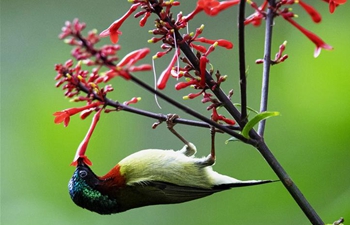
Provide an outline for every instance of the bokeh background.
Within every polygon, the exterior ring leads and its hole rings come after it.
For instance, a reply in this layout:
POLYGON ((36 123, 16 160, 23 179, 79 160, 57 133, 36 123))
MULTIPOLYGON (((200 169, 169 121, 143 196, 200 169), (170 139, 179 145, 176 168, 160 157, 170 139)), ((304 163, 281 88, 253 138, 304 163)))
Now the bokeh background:
MULTIPOLYGON (((101 1, 86 0, 82 1, 17 1, 1 0, 1 224, 8 225, 31 224, 39 225, 86 224, 202 224, 310 224, 281 183, 231 190, 185 204, 145 207, 110 216, 102 216, 75 206, 68 195, 67 184, 74 170, 69 165, 90 124, 91 117, 84 121, 74 117, 67 128, 53 123, 53 112, 76 106, 63 97, 63 92, 54 86, 54 64, 63 63, 70 58, 70 47, 61 42, 57 37, 65 21, 77 18, 87 23, 87 30, 95 28, 101 31, 123 14, 131 5, 126 1, 109 0, 101 1)), ((350 43, 350 4, 339 7, 333 15, 329 14, 327 3, 310 1, 323 14, 323 22, 316 26, 299 6, 294 6, 301 24, 319 35, 336 49, 332 51, 323 51, 317 59, 313 58, 314 45, 295 28, 278 17, 274 28, 273 55, 284 40, 288 40, 287 51, 289 58, 286 63, 272 67, 269 109, 281 112, 281 116, 267 120, 266 141, 275 155, 325 222, 330 223, 342 216, 350 221, 350 138, 350 63, 349 59, 350 43)), ((183 144, 162 126, 155 130, 151 130, 153 120, 123 112, 103 114, 88 148, 88 155, 94 163, 93 170, 102 176, 122 158, 138 150, 148 148, 177 149, 183 144)), ((264 160, 254 148, 236 142, 224 145, 229 136, 217 135, 217 162, 214 169, 222 173, 241 179, 277 179, 264 160)), ((249 106, 258 109, 262 66, 254 64, 255 59, 262 58, 264 35, 264 27, 247 26, 246 37, 249 95, 249 106)), ((202 23, 206 25, 203 36, 210 38, 226 38, 237 44, 236 6, 211 19, 202 13, 190 26, 191 32, 202 23)), ((153 95, 122 79, 114 79, 113 84, 115 90, 111 97, 121 102, 140 95, 143 99, 136 107, 160 113, 178 113, 185 118, 191 118, 160 100, 161 110, 156 105, 153 95)), ((152 47, 152 56, 158 49, 158 44, 152 45, 145 42, 152 37, 146 32, 153 27, 152 19, 144 28, 137 27, 138 21, 131 18, 123 25, 120 43, 123 49, 118 53, 121 57, 131 51, 145 46, 152 47)), ((234 101, 239 102, 237 47, 230 51, 219 48, 210 56, 213 67, 230 76, 223 87, 227 91, 231 88, 235 89, 234 101)), ((209 131, 201 128, 177 126, 177 130, 197 146, 199 156, 207 155, 210 149, 209 131)), ((180 101, 188 91, 174 92, 172 87, 177 81, 171 81, 165 91, 180 101)), ((199 100, 185 101, 189 106, 209 115, 199 100)), ((186 1, 180 9, 187 15, 194 7, 195 1, 186 1)), ((153 84, 152 73, 137 73, 140 79, 153 84)), ((158 74, 166 67, 169 57, 156 62, 158 74)), ((107 38, 102 43, 110 43, 107 38)))

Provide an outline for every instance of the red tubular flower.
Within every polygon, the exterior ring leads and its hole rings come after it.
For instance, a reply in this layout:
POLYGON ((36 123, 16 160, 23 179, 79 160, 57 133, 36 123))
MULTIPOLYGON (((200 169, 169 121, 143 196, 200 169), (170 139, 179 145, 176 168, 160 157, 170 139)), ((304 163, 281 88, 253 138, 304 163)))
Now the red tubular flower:
POLYGON ((316 48, 314 52, 314 56, 315 58, 319 55, 322 48, 328 50, 332 50, 333 48, 333 47, 327 44, 319 37, 317 35, 306 29, 297 23, 292 19, 284 14, 282 14, 283 18, 287 20, 289 22, 299 30, 307 37, 316 45, 316 48))
POLYGON ((202 53, 205 53, 207 50, 204 46, 193 44, 191 41, 190 46, 192 47, 198 51, 202 53))
POLYGON ((216 0, 198 0, 197 3, 197 7, 198 7, 202 8, 205 12, 206 14, 210 15, 212 7, 213 8, 219 6, 220 2, 219 2, 216 0))
POLYGON ((72 116, 85 110, 97 107, 103 103, 101 102, 95 102, 88 105, 78 108, 72 108, 57 112, 56 111, 53 115, 55 116, 54 123, 58 124, 64 122, 64 127, 68 126, 70 120, 70 116, 72 116))
POLYGON ((217 15, 217 14, 226 9, 239 3, 241 1, 239 0, 232 0, 228 1, 222 1, 216 6, 212 8, 210 14, 207 15, 213 16, 217 15))
POLYGON ((201 38, 197 38, 193 41, 198 41, 204 43, 210 44, 214 44, 216 41, 218 46, 223 47, 227 49, 231 49, 233 48, 233 44, 229 41, 223 39, 213 40, 207 39, 203 37, 199 37, 201 38))
POLYGON ((137 4, 133 4, 127 12, 119 19, 115 21, 105 30, 100 33, 100 36, 103 37, 109 36, 113 44, 117 43, 119 39, 119 35, 120 35, 123 33, 119 31, 119 29, 124 22, 137 8, 140 4, 141 3, 135 3, 137 4))
POLYGON ((206 77, 205 78, 206 74, 206 64, 210 61, 206 58, 208 57, 202 55, 200 58, 200 72, 201 76, 200 85, 201 87, 205 87, 206 77))
POLYGON ((192 39, 196 39, 201 33, 202 35, 202 33, 204 29, 204 25, 202 24, 198 29, 197 27, 195 33, 192 38, 192 39))
POLYGON ((110 38, 111 42, 115 44, 117 43, 119 39, 119 35, 120 35, 123 33, 117 29, 122 25, 116 22, 112 24, 109 28, 105 30, 100 33, 100 37, 103 37, 110 36, 110 38))
POLYGON ((85 110, 80 113, 80 118, 84 120, 86 118, 92 113, 94 109, 87 109, 89 110, 85 110))
POLYGON ((311 16, 312 20, 316 23, 319 23, 321 20, 321 16, 312 6, 307 4, 301 0, 298 1, 299 5, 303 7, 307 13, 311 16))
POLYGON ((141 97, 133 97, 131 100, 127 101, 126 100, 123 104, 125 105, 134 104, 140 101, 141 99, 141 97))
POLYGON ((152 69, 151 65, 145 64, 138 66, 134 66, 134 64, 145 57, 150 51, 150 49, 146 48, 142 48, 144 49, 139 49, 129 53, 118 63, 116 67, 111 69, 105 73, 105 75, 98 78, 97 78, 95 82, 98 83, 103 82, 107 82, 111 79, 117 76, 120 76, 129 81, 130 77, 130 76, 129 72, 144 71, 150 70, 152 69))
POLYGON ((123 70, 119 70, 118 73, 118 75, 122 77, 127 80, 131 79, 131 77, 128 71, 123 70))
POLYGON ((158 52, 152 57, 153 59, 160 58, 167 54, 168 52, 169 51, 166 51, 162 52, 158 52))
POLYGON ((129 53, 121 60, 120 61, 117 65, 117 67, 124 67, 126 65, 130 66, 135 64, 138 61, 144 58, 150 51, 150 49, 148 48, 142 48, 144 49, 139 49, 129 53))
POLYGON ((178 90, 180 90, 187 87, 191 85, 197 84, 198 82, 197 80, 193 79, 189 80, 191 81, 185 82, 180 82, 175 85, 175 89, 178 90))
POLYGON ((96 79, 96 83, 105 82, 105 83, 112 79, 113 78, 118 76, 122 76, 124 79, 129 80, 130 78, 131 77, 127 74, 124 74, 120 71, 116 69, 110 69, 112 70, 108 70, 104 75, 105 76, 100 76, 100 77, 96 79))
POLYGON ((223 116, 221 116, 221 120, 225 122, 226 124, 233 125, 236 123, 235 121, 227 118, 223 116))
MULTIPOLYGON (((288 57, 288 55, 286 54, 282 55, 286 48, 287 41, 284 41, 283 44, 282 43, 279 47, 279 51, 276 54, 274 59, 272 60, 271 61, 272 64, 277 64, 285 61, 288 57)), ((255 61, 255 63, 260 64, 264 62, 264 60, 263 59, 259 59, 255 61)))
POLYGON ((345 4, 347 0, 322 0, 324 1, 328 3, 329 3, 329 9, 330 13, 334 13, 336 7, 341 4, 345 4))
POLYGON ((204 92, 203 95, 203 97, 201 101, 203 103, 211 102, 214 100, 210 97, 212 97, 212 94, 204 92))
POLYGON ((204 10, 203 9, 203 8, 198 5, 198 2, 197 5, 195 9, 188 15, 184 17, 182 17, 182 19, 184 22, 188 22, 189 20, 193 19, 195 15, 204 10))
POLYGON ((88 159, 86 155, 85 155, 87 147, 93 132, 99 120, 101 112, 102 112, 103 108, 101 108, 94 116, 90 127, 86 135, 83 140, 80 144, 77 150, 76 154, 72 163, 71 162, 71 166, 77 166, 79 158, 80 159, 82 159, 84 163, 91 166, 92 164, 92 162, 88 159))
POLYGON ((195 15, 202 11, 204 11, 207 15, 211 16, 215 16, 222 11, 230 7, 239 3, 240 2, 239 0, 235 0, 223 1, 220 2, 216 0, 198 0, 196 8, 190 14, 185 17, 183 17, 183 21, 186 22, 187 22, 192 19, 195 15))
POLYGON ((173 68, 175 63, 177 60, 180 53, 179 51, 180 50, 176 51, 172 59, 167 68, 163 71, 158 80, 157 85, 158 89, 162 90, 163 89, 166 87, 166 84, 171 74, 172 68, 173 68))
POLYGON ((269 1, 265 0, 259 8, 256 4, 256 3, 249 1, 247 2, 255 9, 255 13, 254 13, 245 19, 244 23, 245 25, 250 24, 251 24, 254 26, 260 26, 262 19, 265 18, 265 13, 263 12, 267 6, 269 1))
POLYGON ((183 97, 184 100, 193 99, 199 96, 204 92, 202 91, 201 91, 197 93, 191 93, 186 96, 183 97))
POLYGON ((147 71, 152 70, 152 66, 148 64, 144 64, 137 66, 132 66, 128 68, 129 72, 145 71, 147 71))
MULTIPOLYGON (((70 119, 70 113, 65 110, 66 111, 55 112, 53 115, 55 116, 54 123, 58 124, 62 122, 64 122, 64 126, 67 127, 69 123, 70 119)), ((72 108, 75 109, 77 108, 72 108)))
POLYGON ((150 12, 146 12, 143 18, 140 20, 139 24, 142 28, 144 26, 147 21, 147 20, 151 14, 150 12))
POLYGON ((233 120, 227 118, 222 115, 218 114, 218 113, 215 107, 212 108, 213 111, 211 117, 212 120, 216 122, 220 121, 224 121, 226 123, 230 125, 234 125, 236 122, 233 120))

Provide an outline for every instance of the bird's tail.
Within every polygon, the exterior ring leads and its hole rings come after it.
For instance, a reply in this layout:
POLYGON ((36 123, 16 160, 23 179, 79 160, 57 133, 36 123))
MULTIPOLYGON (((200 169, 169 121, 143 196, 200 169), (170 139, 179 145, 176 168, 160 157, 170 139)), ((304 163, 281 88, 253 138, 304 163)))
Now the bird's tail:
POLYGON ((279 181, 277 180, 250 180, 244 181, 236 180, 235 182, 231 183, 227 183, 216 185, 212 188, 217 190, 219 190, 217 191, 229 189, 237 187, 241 187, 257 185, 269 183, 279 181))

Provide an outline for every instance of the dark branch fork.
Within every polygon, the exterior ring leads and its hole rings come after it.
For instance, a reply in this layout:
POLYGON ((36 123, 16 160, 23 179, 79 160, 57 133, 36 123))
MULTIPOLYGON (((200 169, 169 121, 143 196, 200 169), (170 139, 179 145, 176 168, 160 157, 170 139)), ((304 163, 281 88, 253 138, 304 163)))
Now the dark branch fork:
MULTIPOLYGON (((282 182, 312 224, 324 224, 322 220, 315 211, 298 188, 274 156, 260 135, 253 129, 249 133, 251 138, 250 141, 244 142, 255 146, 282 182)), ((242 118, 242 114, 238 110, 219 87, 214 87, 213 92, 226 109, 233 117, 242 129, 244 127, 246 118, 242 118)), ((174 29, 180 48, 196 70, 200 71, 198 60, 187 43, 183 42, 180 33, 175 29, 174 29)), ((267 59, 266 57, 271 55, 271 47, 272 28, 270 34, 267 35, 271 36, 265 41, 265 64, 270 65, 270 58, 267 59)), ((270 7, 266 22, 266 27, 272 27, 274 14, 273 10, 270 7)), ((262 101, 266 101, 265 106, 267 103, 268 80, 267 78, 263 85, 263 92, 262 101)), ((207 71, 206 76, 206 83, 211 89, 213 86, 213 79, 207 71)), ((264 71, 265 76, 268 78, 269 70, 268 66, 264 71)), ((275 0, 269 0, 269 6, 275 6, 275 0)), ((175 27, 170 18, 167 18, 166 22, 175 27)), ((155 6, 158 1, 153 0, 151 1, 155 6)), ((160 16, 160 11, 155 8, 156 13, 160 16)), ((260 129, 261 134, 263 133, 264 125, 260 129)), ((244 10, 244 7, 239 6, 239 10, 244 10)), ((244 20, 244 17, 239 17, 239 20, 244 20)), ((239 24, 243 23, 245 21, 239 21, 239 24)), ((244 49, 244 46, 240 46, 240 49, 244 49)), ((240 41, 239 45, 245 44, 240 41)), ((245 4, 245 1, 241 1, 241 3, 245 4)), ((240 11, 240 15, 245 15, 240 11)), ((242 75, 246 71, 241 71, 242 75)), ((244 92, 243 96, 247 94, 244 92)), ((239 56, 244 57, 242 54, 239 56)), ((244 63, 244 60, 240 61, 244 63)), ((242 80, 244 83, 245 79, 242 80)))

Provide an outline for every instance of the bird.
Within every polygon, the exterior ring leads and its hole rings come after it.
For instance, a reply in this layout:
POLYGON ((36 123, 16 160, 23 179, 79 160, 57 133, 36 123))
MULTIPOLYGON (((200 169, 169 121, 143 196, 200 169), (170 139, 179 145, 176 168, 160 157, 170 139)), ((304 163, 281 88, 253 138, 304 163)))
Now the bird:
POLYGON ((174 118, 167 120, 169 129, 185 143, 185 146, 179 150, 147 149, 136 152, 123 159, 117 164, 104 176, 97 176, 91 169, 82 159, 78 159, 78 164, 68 185, 69 193, 71 198, 76 205, 99 214, 111 214, 123 212, 132 209, 152 205, 181 203, 205 197, 213 194, 219 192, 233 188, 263 184, 273 182, 272 180, 249 180, 243 181, 215 172, 212 167, 215 162, 215 155, 214 150, 206 157, 199 158, 195 157, 196 149, 195 145, 182 138, 173 128, 173 124, 174 118))

